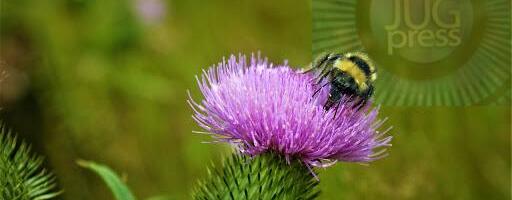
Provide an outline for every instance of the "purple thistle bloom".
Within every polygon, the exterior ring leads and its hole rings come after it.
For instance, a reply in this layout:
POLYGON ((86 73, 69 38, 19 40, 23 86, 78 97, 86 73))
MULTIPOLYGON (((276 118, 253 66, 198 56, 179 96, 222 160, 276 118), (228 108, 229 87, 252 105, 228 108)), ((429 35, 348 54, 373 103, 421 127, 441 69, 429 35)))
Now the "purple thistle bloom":
POLYGON ((189 102, 194 111, 193 117, 197 123, 218 141, 224 141, 233 144, 242 152, 253 156, 270 151, 284 155, 287 159, 298 158, 308 166, 327 167, 339 161, 357 162, 366 163, 380 158, 385 155, 385 148, 378 148, 390 146, 391 136, 384 136, 386 131, 381 133, 376 130, 384 121, 377 120, 378 108, 370 109, 370 103, 359 111, 347 98, 342 101, 337 109, 324 110, 323 105, 327 99, 329 88, 325 86, 318 95, 312 96, 317 87, 312 84, 312 76, 308 74, 302 74, 290 68, 286 63, 281 66, 274 66, 265 59, 252 57, 249 64, 244 56, 239 55, 238 59, 234 56, 203 72, 201 78, 197 78, 199 87, 205 97, 199 104, 190 98, 189 102))

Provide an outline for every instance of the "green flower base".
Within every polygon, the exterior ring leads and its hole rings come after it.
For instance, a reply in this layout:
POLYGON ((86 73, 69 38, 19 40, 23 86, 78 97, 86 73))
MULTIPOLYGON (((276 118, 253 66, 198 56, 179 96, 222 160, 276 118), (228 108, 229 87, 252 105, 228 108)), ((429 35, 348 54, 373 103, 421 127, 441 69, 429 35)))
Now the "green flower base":
POLYGON ((266 153, 252 158, 248 156, 235 153, 223 161, 223 165, 221 169, 213 167, 208 170, 209 177, 205 180, 198 183, 193 193, 193 198, 198 200, 211 199, 230 199, 234 200, 243 199, 265 199, 293 200, 300 199, 314 199, 320 194, 317 188, 318 182, 305 165, 294 159, 290 164, 283 157, 273 153, 266 153))

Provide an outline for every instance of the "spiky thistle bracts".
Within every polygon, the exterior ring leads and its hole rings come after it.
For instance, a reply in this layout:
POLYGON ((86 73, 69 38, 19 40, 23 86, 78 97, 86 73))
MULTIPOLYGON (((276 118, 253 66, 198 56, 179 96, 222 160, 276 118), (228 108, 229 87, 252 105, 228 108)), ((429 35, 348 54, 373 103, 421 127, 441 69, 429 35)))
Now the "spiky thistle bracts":
POLYGON ((289 200, 304 199, 302 200, 314 199, 318 196, 320 192, 317 187, 318 183, 310 173, 307 167, 295 160, 289 163, 285 159, 282 155, 271 152, 267 152, 256 157, 251 157, 237 153, 234 153, 223 161, 221 169, 212 165, 208 172, 208 178, 198 183, 193 192, 193 199, 248 199, 276 199, 289 200))
POLYGON ((8 200, 15 199, 19 200, 46 199, 55 199, 61 192, 57 190, 56 184, 56 179, 53 174, 42 167, 43 163, 43 158, 32 153, 30 146, 23 142, 18 140, 14 133, 8 130, 0 120, 0 200, 8 200))
POLYGON ((299 73, 291 68, 287 64, 275 66, 264 59, 253 55, 248 62, 245 56, 240 55, 239 57, 231 56, 227 62, 225 60, 203 72, 202 76, 197 78, 199 88, 204 96, 203 100, 199 102, 189 99, 189 103, 194 111, 193 117, 197 123, 218 141, 223 141, 233 144, 243 153, 254 156, 269 151, 273 151, 283 155, 287 160, 298 159, 309 166, 322 167, 327 167, 338 161, 357 162, 366 163, 382 157, 385 153, 385 147, 390 145, 391 137, 382 132, 375 130, 384 122, 377 119, 378 108, 371 108, 370 104, 358 111, 350 101, 342 100, 336 109, 324 110, 323 106, 328 96, 328 87, 324 87, 318 95, 313 95, 318 87, 313 84, 310 75, 299 73))

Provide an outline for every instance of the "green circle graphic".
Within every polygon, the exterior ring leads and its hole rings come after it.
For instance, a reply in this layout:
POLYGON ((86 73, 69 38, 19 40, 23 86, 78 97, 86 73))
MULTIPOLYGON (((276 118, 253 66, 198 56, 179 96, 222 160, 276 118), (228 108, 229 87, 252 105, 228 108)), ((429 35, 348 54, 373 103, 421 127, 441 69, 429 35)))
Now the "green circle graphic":
POLYGON ((504 0, 479 1, 475 0, 397 0, 383 1, 361 0, 313 0, 313 55, 328 51, 366 51, 377 65, 379 77, 375 84, 376 88, 375 101, 381 104, 397 106, 461 106, 494 104, 501 105, 510 103, 510 56, 511 52, 510 29, 510 1, 504 0))

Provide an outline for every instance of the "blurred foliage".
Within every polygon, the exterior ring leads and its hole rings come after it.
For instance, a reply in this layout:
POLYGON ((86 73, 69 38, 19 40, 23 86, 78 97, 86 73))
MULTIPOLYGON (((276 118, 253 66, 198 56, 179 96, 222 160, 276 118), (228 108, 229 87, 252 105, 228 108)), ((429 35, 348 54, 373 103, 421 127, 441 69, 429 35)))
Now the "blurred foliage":
POLYGON ((94 172, 99 175, 109 188, 117 200, 136 200, 135 196, 132 194, 130 190, 116 173, 111 169, 107 166, 90 161, 78 160, 77 163, 80 166, 88 169, 94 172))
POLYGON ((5 200, 36 200, 53 199, 61 193, 56 191, 56 183, 54 175, 43 168, 42 169, 43 158, 32 154, 30 146, 29 146, 23 142, 18 142, 16 136, 12 133, 0 122, 0 199, 5 200))
MULTIPOLYGON (((287 58, 292 66, 305 66, 311 59, 311 2, 288 0, 281 1, 173 0, 133 0, 129 1, 65 0, 40 1, 34 0, 1 0, 0 6, 0 116, 40 153, 48 158, 47 167, 54 170, 64 191, 62 199, 111 199, 111 193, 95 175, 79 168, 74 162, 78 158, 97 161, 108 165, 126 175, 128 185, 142 200, 157 193, 173 199, 188 199, 193 185, 199 177, 206 177, 206 165, 212 160, 217 163, 228 153, 226 146, 199 143, 210 138, 190 133, 199 129, 190 118, 191 112, 186 102, 186 90, 190 89, 195 98, 200 98, 193 76, 232 53, 248 53, 260 51, 273 62, 280 63, 287 58)), ((424 108, 383 107, 382 117, 389 116, 389 121, 384 125, 395 126, 391 133, 395 138, 389 156, 366 167, 355 164, 341 164, 320 173, 321 199, 462 199, 510 199, 510 106, 476 106, 463 108, 434 107, 424 108)))

